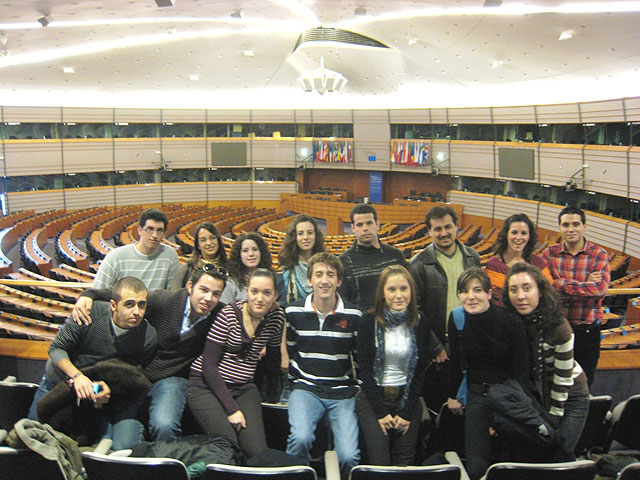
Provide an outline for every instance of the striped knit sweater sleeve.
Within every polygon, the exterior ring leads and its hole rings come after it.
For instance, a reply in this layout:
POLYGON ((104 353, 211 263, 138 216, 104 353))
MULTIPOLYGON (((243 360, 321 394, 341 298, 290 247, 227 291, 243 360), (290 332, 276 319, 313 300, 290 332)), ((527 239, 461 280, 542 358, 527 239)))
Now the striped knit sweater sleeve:
POLYGON ((549 386, 550 398, 550 404, 549 413, 555 416, 562 417, 564 414, 564 405, 567 400, 569 392, 574 384, 575 377, 581 373, 581 368, 574 360, 574 354, 573 350, 574 342, 574 335, 567 321, 551 329, 545 333, 543 348, 544 349, 546 378, 549 386))

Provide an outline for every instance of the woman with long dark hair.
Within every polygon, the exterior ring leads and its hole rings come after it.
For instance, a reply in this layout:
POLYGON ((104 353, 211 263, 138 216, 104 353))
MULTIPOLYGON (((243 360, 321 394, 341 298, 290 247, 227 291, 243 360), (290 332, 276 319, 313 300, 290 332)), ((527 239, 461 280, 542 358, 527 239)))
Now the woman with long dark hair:
POLYGON ((236 238, 230 252, 230 256, 227 264, 229 273, 229 277, 225 289, 222 294, 220 301, 227 304, 233 302, 247 299, 247 287, 250 276, 257 268, 263 268, 272 271, 273 269, 271 256, 266 243, 260 234, 253 232, 249 232, 241 235, 236 238))
POLYGON ((451 358, 448 407, 455 414, 465 413, 465 443, 466 467, 471 479, 481 478, 491 461, 492 445, 490 430, 493 425, 493 412, 490 407, 487 396, 494 385, 503 383, 511 379, 518 381, 523 388, 527 388, 529 374, 526 332, 522 323, 511 318, 504 309, 495 305, 490 301, 492 294, 490 279, 484 269, 473 266, 464 271, 458 279, 457 290, 463 310, 454 309, 449 318, 448 325, 451 358), (465 368, 467 387, 466 405, 460 400, 459 391, 465 368), (465 322, 462 331, 458 329, 456 315, 465 322))
POLYGON ((247 300, 228 304, 218 313, 209 330, 203 354, 194 361, 191 367, 188 388, 188 404, 198 424, 208 435, 225 436, 237 442, 248 457, 260 454, 267 446, 262 417, 261 397, 253 380, 257 364, 266 350, 267 372, 275 376, 279 374, 278 366, 280 342, 285 321, 284 310, 276 304, 275 277, 272 271, 259 268, 253 271, 248 282, 247 300))
POLYGON ((574 451, 581 434, 589 408, 589 394, 586 376, 581 367, 573 358, 573 348, 574 336, 570 325, 561 313, 558 294, 538 268, 524 263, 518 263, 511 268, 505 280, 505 288, 509 294, 504 297, 505 306, 507 310, 517 314, 524 323, 527 333, 530 356, 532 360, 530 375, 533 388, 557 426, 564 434, 563 452, 566 460, 574 459, 574 451))
POLYGON ((227 258, 222 237, 215 225, 209 222, 202 222, 196 228, 194 236, 194 251, 189 260, 184 264, 180 265, 176 271, 172 280, 171 286, 171 290, 176 290, 185 287, 193 271, 197 268, 201 268, 206 264, 212 264, 219 269, 227 270, 227 258))
POLYGON ((302 299, 313 291, 307 280, 307 262, 313 254, 324 251, 324 237, 314 218, 306 214, 302 214, 297 216, 287 229, 286 234, 279 253, 278 261, 281 272, 278 276, 278 300, 281 305, 287 305, 302 299))
POLYGON ((498 305, 503 305, 503 288, 505 277, 512 266, 521 261, 538 267, 551 282, 552 280, 546 261, 540 256, 532 253, 537 245, 537 234, 535 225, 525 213, 517 213, 507 218, 504 222, 501 230, 498 235, 494 256, 489 259, 486 266, 487 272, 491 280, 492 292, 492 301, 498 305))
POLYGON ((427 322, 421 319, 416 299, 415 284, 409 272, 403 266, 396 265, 385 268, 380 275, 371 311, 363 315, 358 330, 358 362, 363 389, 358 395, 356 404, 359 425, 363 435, 368 463, 380 465, 411 465, 415 458, 417 435, 423 412, 419 401, 424 371, 432 350, 435 355, 442 349, 439 343, 429 329, 427 322))

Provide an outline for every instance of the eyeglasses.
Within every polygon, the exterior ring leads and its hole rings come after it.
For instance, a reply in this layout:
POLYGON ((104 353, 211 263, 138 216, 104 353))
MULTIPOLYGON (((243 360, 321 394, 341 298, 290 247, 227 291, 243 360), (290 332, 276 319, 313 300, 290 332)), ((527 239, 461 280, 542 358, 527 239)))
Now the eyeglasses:
POLYGON ((157 229, 150 226, 146 226, 148 227, 144 227, 143 230, 144 231, 148 234, 151 235, 154 233, 158 233, 160 235, 164 235, 166 232, 165 228, 157 228, 157 229))
POLYGON ((226 278, 228 274, 228 273, 225 269, 217 267, 214 264, 206 263, 202 265, 201 269, 205 272, 211 274, 217 275, 221 277, 226 278))

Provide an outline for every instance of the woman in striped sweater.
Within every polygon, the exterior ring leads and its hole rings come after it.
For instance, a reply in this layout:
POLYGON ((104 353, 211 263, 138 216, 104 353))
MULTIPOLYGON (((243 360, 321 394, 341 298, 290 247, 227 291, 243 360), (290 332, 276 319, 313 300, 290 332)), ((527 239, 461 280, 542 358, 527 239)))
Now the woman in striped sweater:
POLYGON ((573 350, 574 336, 571 327, 560 311, 558 295, 537 267, 524 263, 518 263, 511 268, 505 280, 505 291, 509 293, 504 298, 505 307, 519 315, 526 327, 531 360, 531 380, 536 392, 558 427, 565 435, 563 449, 568 461, 574 458, 574 451, 581 434, 589 408, 589 395, 586 376, 581 367, 573 358, 573 350))
POLYGON ((205 433, 216 436, 226 436, 238 443, 247 457, 258 455, 266 448, 266 440, 262 418, 261 398, 253 379, 258 362, 266 351, 267 371, 275 376, 279 375, 280 344, 285 320, 284 311, 276 303, 275 275, 269 270, 258 268, 252 273, 248 283, 247 300, 227 305, 218 313, 209 330, 203 354, 194 361, 191 367, 188 388, 188 404, 197 422, 205 433))

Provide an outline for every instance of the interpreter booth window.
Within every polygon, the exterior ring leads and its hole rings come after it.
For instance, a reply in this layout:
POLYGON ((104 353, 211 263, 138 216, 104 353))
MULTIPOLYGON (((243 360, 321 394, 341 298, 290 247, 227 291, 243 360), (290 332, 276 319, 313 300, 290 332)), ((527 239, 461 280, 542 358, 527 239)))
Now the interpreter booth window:
POLYGON ((538 125, 526 124, 500 124, 495 126, 496 128, 496 141, 511 142, 538 142, 540 137, 538 125))
POLYGON ((313 137, 318 138, 326 138, 330 137, 345 138, 353 138, 353 124, 325 124, 313 123, 313 137))
POLYGON ((300 138, 309 137, 313 137, 313 124, 309 123, 303 123, 305 124, 298 123, 300 124, 296 124, 296 137, 300 138))
POLYGON ((631 140, 630 144, 634 146, 639 146, 640 144, 640 122, 631 122, 630 125, 630 130, 631 140))
POLYGON ((2 139, 53 139, 58 138, 57 125, 56 123, 33 123, 12 122, 2 123, 2 139))
POLYGON ((296 173, 296 169, 274 168, 254 168, 254 179, 257 181, 263 181, 267 182, 272 181, 278 181, 282 182, 287 181, 295 181, 296 173))
POLYGON ((204 123, 177 123, 167 122, 160 125, 160 134, 162 138, 200 138, 204 137, 204 123))
POLYGON ((112 124, 98 123, 84 123, 66 122, 59 125, 59 130, 60 138, 67 139, 79 139, 102 138, 111 138, 111 130, 112 124))
POLYGON ((8 192, 34 191, 45 190, 49 190, 62 187, 57 175, 38 175, 36 176, 17 176, 5 177, 5 191, 8 192))
POLYGON ((86 173, 66 173, 61 175, 63 188, 67 189, 76 188, 86 188, 106 186, 110 185, 111 180, 110 173, 112 172, 90 172, 86 173))
POLYGON ((157 183, 155 176, 155 170, 136 170, 134 171, 119 171, 117 176, 115 176, 115 180, 114 185, 129 185, 140 184, 157 183))
POLYGON ((432 126, 429 124, 391 124, 391 137, 397 139, 425 139, 432 138, 432 126))
POLYGON ((138 123, 118 122, 113 125, 113 138, 159 138, 158 124, 152 123, 138 123))
POLYGON ((214 167, 209 170, 209 181, 212 182, 239 181, 249 181, 251 178, 251 172, 249 168, 232 168, 214 167))
POLYGON ((252 123, 250 127, 251 131, 256 137, 275 138, 283 137, 294 138, 296 134, 296 124, 268 123, 252 123))
POLYGON ((578 144, 584 144, 584 127, 580 124, 555 124, 551 125, 546 125, 539 128, 542 143, 555 143, 578 144))
POLYGON ((480 141, 495 141, 496 137, 496 126, 491 124, 459 124, 457 127, 457 140, 480 141))
POLYGON ((208 170, 206 168, 186 169, 173 169, 169 168, 161 170, 161 179, 162 183, 176 183, 199 182, 206 181, 206 178, 208 170))
POLYGON ((619 123, 612 123, 584 124, 586 143, 593 145, 616 145, 620 146, 629 145, 630 137, 630 129, 628 123, 621 122, 619 123))
POLYGON ((451 139, 450 125, 444 124, 432 124, 432 138, 437 139, 451 139))

